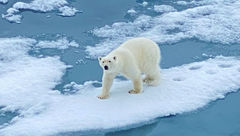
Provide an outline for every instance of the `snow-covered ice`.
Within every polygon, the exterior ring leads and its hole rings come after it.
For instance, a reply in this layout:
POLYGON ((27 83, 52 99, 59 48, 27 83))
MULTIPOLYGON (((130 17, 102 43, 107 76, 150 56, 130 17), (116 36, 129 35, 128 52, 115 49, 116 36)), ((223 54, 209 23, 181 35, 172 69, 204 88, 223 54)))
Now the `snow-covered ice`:
POLYGON ((0 0, 0 3, 6 4, 8 1, 9 0, 0 0))
POLYGON ((144 1, 142 4, 143 7, 144 5, 144 7, 148 5, 148 2, 144 1))
POLYGON ((237 57, 226 57, 220 56, 200 62, 197 62, 167 69, 162 69, 162 76, 161 85, 154 87, 144 86, 144 93, 133 95, 127 92, 133 87, 130 81, 115 80, 111 89, 111 98, 104 100, 97 99, 97 95, 101 92, 101 88, 93 86, 99 81, 91 81, 85 82, 82 86, 73 82, 65 86, 66 89, 75 89, 69 91, 76 92, 70 95, 64 95, 53 89, 60 81, 67 67, 58 57, 52 57, 36 58, 28 55, 29 49, 38 43, 35 39, 16 37, 14 38, 0 38, 0 84, 1 88, 0 93, 0 106, 4 107, 0 112, 9 111, 16 111, 20 115, 15 117, 7 124, 0 126, 0 134, 7 136, 33 136, 38 136, 56 134, 61 132, 76 131, 82 131, 100 129, 120 128, 130 125, 147 122, 156 118, 161 117, 178 114, 198 109, 217 99, 222 98, 229 92, 233 92, 240 88, 240 59, 237 57))
POLYGON ((46 48, 51 48, 62 49, 66 49, 70 47, 79 47, 79 44, 77 43, 73 40, 74 41, 70 41, 65 37, 63 37, 56 40, 52 41, 47 40, 41 41, 40 41, 33 47, 46 48))
POLYGON ((168 5, 154 5, 154 11, 159 12, 163 12, 161 13, 166 12, 173 12, 177 10, 173 7, 168 5))
POLYGON ((18 2, 14 3, 12 7, 8 9, 6 14, 2 14, 2 18, 4 18, 8 20, 10 22, 17 23, 21 23, 22 16, 21 14, 24 10, 28 10, 36 12, 44 12, 42 13, 53 11, 59 11, 59 15, 64 16, 74 16, 78 11, 78 10, 72 7, 70 7, 68 2, 66 1, 68 0, 34 0, 28 3, 22 2, 18 2))
POLYGON ((123 42, 133 37, 146 37, 151 39, 160 44, 169 43, 174 43, 179 41, 185 39, 195 38, 203 41, 210 42, 225 44, 240 43, 240 0, 222 0, 219 2, 215 0, 211 1, 206 0, 201 2, 203 5, 176 12, 171 12, 160 15, 154 17, 142 14, 133 21, 129 22, 118 22, 98 28, 94 29, 92 32, 95 36, 105 38, 101 42, 95 45, 87 46, 86 51, 90 57, 96 58, 98 56, 104 55, 108 53, 113 49, 119 46, 123 42))
MULTIPOLYGON (((146 123, 158 117, 162 117, 179 114, 199 109, 213 101, 224 98, 228 93, 237 91, 240 87, 240 58, 219 56, 210 58, 210 59, 161 70, 161 81, 160 85, 156 87, 144 86, 144 92, 136 95, 128 94, 128 90, 132 89, 132 84, 130 81, 115 79, 111 90, 111 94, 109 99, 101 100, 97 98, 101 91, 101 87, 96 87, 95 84, 101 85, 101 81, 87 81, 83 84, 78 84, 73 81, 69 84, 65 85, 63 92, 72 92, 65 95, 60 93, 60 90, 55 90, 56 85, 60 83, 65 72, 68 66, 62 62, 59 56, 50 56, 36 57, 29 55, 29 51, 44 48, 53 48, 63 50, 72 47, 79 47, 78 43, 65 37, 59 38, 55 40, 38 40, 30 38, 18 37, 12 38, 0 38, 0 101, 1 113, 10 111, 18 113, 11 121, 0 126, 0 135, 9 136, 33 136, 54 135, 62 132, 120 128, 141 123, 146 123)), ((157 16, 139 15, 133 22, 119 22, 99 28, 97 28, 92 31, 95 36, 104 38, 101 42, 93 46, 89 46, 85 49, 89 56, 94 57, 106 54, 123 42, 129 38, 143 36, 152 39, 160 44, 177 42, 183 39, 192 38, 196 38, 203 41, 225 44, 240 43, 240 0, 204 0, 202 1, 193 1, 190 4, 199 6, 180 11, 168 12, 157 16)), ((59 15, 68 16, 74 15, 76 11, 66 0, 34 0, 28 3, 22 2, 16 2, 12 7, 7 10, 7 14, 1 16, 12 22, 20 23, 22 17, 21 12, 28 10, 40 12, 59 11, 59 15)))
POLYGON ((137 12, 133 9, 131 9, 127 11, 127 13, 132 14, 136 14, 137 12))

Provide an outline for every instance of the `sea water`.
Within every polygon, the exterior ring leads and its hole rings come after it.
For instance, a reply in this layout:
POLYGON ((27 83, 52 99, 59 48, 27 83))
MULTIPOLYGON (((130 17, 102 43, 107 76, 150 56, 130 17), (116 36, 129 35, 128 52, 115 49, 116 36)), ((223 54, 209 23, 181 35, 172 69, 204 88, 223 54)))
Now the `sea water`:
POLYGON ((0 22, 0 107, 0 135, 115 135, 210 135, 235 135, 240 135, 239 116, 240 111, 237 107, 239 102, 240 74, 240 52, 239 42, 240 29, 239 14, 240 1, 236 0, 166 1, 137 1, 131 0, 115 1, 99 1, 95 0, 71 1, 62 0, 58 1, 50 0, 8 1, 2 0, 0 4, 0 11, 2 15, 0 22), (157 87, 144 86, 144 93, 137 95, 130 95, 126 92, 132 87, 131 82, 121 77, 116 79, 111 90, 111 97, 106 100, 100 100, 96 97, 101 91, 101 79, 102 71, 98 64, 96 57, 105 55, 124 41, 133 37, 141 36, 149 38, 159 43, 162 54, 162 83, 157 87))

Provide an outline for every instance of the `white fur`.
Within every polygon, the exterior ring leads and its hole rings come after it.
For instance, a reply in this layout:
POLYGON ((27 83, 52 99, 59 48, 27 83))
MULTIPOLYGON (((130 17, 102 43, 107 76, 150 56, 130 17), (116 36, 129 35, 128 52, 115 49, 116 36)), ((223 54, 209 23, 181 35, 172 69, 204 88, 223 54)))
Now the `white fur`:
POLYGON ((109 91, 112 85, 113 80, 117 74, 121 74, 130 79, 133 83, 134 88, 128 92, 131 93, 139 93, 143 91, 142 82, 143 81, 150 85, 156 85, 159 83, 160 77, 160 69, 159 65, 161 57, 160 53, 160 49, 156 43, 148 39, 144 38, 135 38, 129 40, 125 42, 116 49, 111 52, 111 53, 104 57, 99 57, 99 63, 101 67, 102 67, 104 71, 102 79, 103 83, 102 92, 100 96, 97 98, 103 99, 108 97, 109 95, 109 91), (143 73, 145 74, 145 78, 142 81, 141 76, 142 72, 143 73), (104 66, 109 68, 104 70, 104 66))

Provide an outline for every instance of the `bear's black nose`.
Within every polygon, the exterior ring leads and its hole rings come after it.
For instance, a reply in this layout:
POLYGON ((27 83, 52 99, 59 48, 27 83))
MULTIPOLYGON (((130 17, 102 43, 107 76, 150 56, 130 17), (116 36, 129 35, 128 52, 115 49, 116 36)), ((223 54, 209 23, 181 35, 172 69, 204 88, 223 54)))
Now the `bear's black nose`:
POLYGON ((104 66, 104 69, 107 70, 108 70, 108 66, 104 66))

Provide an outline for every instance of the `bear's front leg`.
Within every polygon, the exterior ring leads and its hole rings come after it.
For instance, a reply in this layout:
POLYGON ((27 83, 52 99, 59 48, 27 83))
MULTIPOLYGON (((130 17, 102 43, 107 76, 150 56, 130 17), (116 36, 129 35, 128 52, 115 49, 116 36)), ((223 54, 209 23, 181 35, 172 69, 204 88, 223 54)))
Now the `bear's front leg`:
POLYGON ((142 82, 141 75, 140 77, 134 80, 133 81, 134 89, 129 91, 130 94, 136 94, 141 93, 143 89, 142 90, 143 86, 142 88, 142 82))
POLYGON ((98 96, 99 99, 105 99, 109 97, 109 91, 112 85, 113 80, 115 76, 115 74, 104 73, 103 75, 102 82, 103 86, 102 84, 102 91, 101 95, 98 96))

